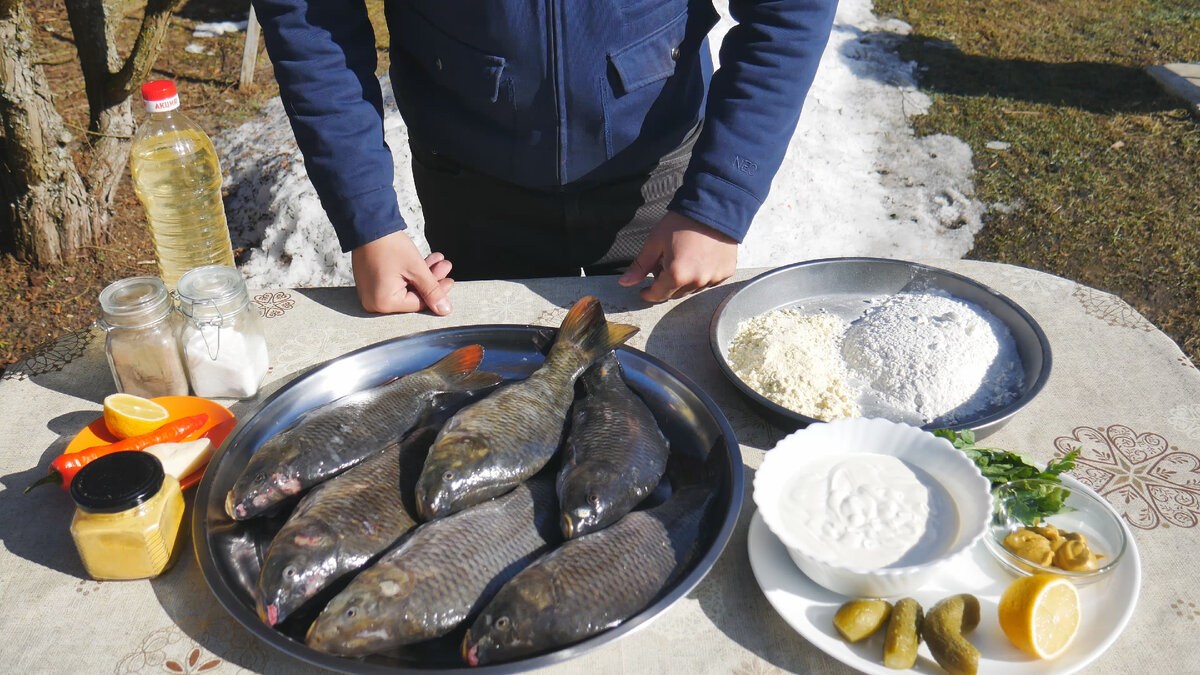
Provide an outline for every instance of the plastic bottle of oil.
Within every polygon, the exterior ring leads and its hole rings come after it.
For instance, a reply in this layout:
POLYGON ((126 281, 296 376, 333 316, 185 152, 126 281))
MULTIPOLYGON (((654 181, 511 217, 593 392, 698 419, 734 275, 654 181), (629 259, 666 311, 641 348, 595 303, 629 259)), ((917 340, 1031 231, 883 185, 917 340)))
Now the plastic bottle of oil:
POLYGON ((210 264, 235 265, 221 194, 222 176, 217 155, 210 139, 201 128, 179 111, 179 98, 172 81, 160 80, 142 85, 143 100, 150 116, 138 129, 134 137, 130 162, 134 188, 145 209, 159 264, 160 275, 168 289, 174 290, 179 277, 188 270, 210 264))

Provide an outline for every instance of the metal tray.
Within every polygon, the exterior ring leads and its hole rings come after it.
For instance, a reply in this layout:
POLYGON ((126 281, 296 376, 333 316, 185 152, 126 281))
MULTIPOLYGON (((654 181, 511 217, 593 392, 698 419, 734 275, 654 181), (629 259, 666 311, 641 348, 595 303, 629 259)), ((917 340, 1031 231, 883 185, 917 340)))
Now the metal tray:
POLYGON ((230 614, 256 636, 284 652, 309 663, 346 673, 391 673, 435 670, 441 672, 502 673, 523 671, 567 660, 610 642, 643 626, 696 586, 713 565, 729 539, 743 500, 743 467, 738 443, 726 418, 707 395, 678 371, 648 354, 627 347, 617 350, 627 383, 644 398, 671 445, 671 453, 686 462, 704 462, 715 497, 707 513, 700 538, 685 569, 650 606, 622 624, 579 643, 549 653, 506 664, 469 668, 462 664, 453 639, 435 641, 394 655, 354 661, 311 650, 300 640, 263 624, 255 614, 253 593, 264 552, 283 521, 277 517, 234 522, 224 513, 223 498, 260 443, 313 407, 427 366, 456 348, 472 344, 483 344, 486 353, 480 368, 511 378, 526 377, 544 361, 540 347, 555 335, 555 329, 520 325, 482 325, 431 331, 387 341, 343 355, 291 381, 268 398, 255 413, 242 419, 215 456, 197 489, 192 529, 199 565, 212 592, 230 614))
POLYGON ((814 312, 824 310, 850 322, 862 314, 865 301, 902 292, 939 289, 956 298, 974 303, 999 318, 1012 332, 1024 371, 1024 382, 1015 399, 1006 405, 988 410, 952 425, 932 423, 921 427, 927 430, 943 427, 959 430, 972 429, 979 438, 995 431, 1038 395, 1049 376, 1052 362, 1049 342, 1037 322, 1014 301, 986 286, 964 276, 940 269, 907 261, 873 258, 830 258, 803 262, 774 269, 759 275, 725 298, 715 312, 710 327, 710 345, 723 374, 776 423, 787 429, 801 428, 818 420, 787 409, 756 392, 734 373, 727 359, 729 345, 741 321, 777 309, 795 307, 814 312))

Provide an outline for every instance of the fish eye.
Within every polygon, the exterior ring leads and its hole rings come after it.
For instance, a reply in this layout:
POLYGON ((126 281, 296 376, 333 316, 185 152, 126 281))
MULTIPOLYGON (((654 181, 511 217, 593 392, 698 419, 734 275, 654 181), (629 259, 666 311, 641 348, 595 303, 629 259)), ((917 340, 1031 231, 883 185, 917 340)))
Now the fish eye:
POLYGON ((592 505, 595 506, 599 504, 600 499, 598 495, 593 493, 587 495, 587 502, 592 505))
POLYGON ((450 470, 446 470, 442 475, 442 479, 445 481, 453 481, 456 476, 455 472, 450 470))
POLYGON ((499 630, 504 630, 508 628, 510 623, 509 619, 505 616, 501 616, 496 619, 494 623, 494 627, 499 630))
POLYGON ((256 483, 263 483, 266 479, 266 478, 265 474, 261 473, 257 475, 256 475, 254 479, 255 484, 256 483))
POLYGON ((290 565, 285 567, 283 571, 285 577, 291 579, 295 577, 297 573, 296 567, 290 565))
POLYGON ((347 619, 353 619, 357 616, 358 612, 357 607, 350 607, 345 611, 345 615, 347 619))

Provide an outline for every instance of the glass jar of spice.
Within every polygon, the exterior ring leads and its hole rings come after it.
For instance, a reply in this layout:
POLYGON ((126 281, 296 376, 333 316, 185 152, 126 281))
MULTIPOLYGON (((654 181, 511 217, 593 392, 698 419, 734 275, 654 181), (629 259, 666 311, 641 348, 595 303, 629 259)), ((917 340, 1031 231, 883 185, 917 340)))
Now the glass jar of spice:
POLYGON ((175 395, 188 395, 188 380, 176 338, 181 322, 163 282, 158 277, 134 277, 113 282, 100 293, 101 318, 100 327, 106 331, 106 354, 118 391, 148 398, 175 395))
POLYGON ((82 468, 71 482, 70 493, 77 506, 70 528, 74 542, 88 574, 98 580, 124 580, 156 577, 170 567, 177 557, 180 527, 184 511, 184 501, 178 481, 164 472, 161 462, 148 452, 116 452, 99 458, 82 468))
POLYGON ((256 313, 251 307, 242 276, 236 268, 222 265, 207 265, 190 270, 179 279, 177 290, 181 313, 186 320, 179 337, 193 391, 197 396, 208 397, 248 398, 256 395, 266 374, 269 359, 266 340, 256 313))

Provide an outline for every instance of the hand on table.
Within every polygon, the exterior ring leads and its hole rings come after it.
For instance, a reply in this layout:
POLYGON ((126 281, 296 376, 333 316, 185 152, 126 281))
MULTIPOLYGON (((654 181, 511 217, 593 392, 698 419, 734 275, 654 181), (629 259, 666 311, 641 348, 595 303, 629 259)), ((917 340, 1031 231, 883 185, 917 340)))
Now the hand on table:
POLYGON ((381 313, 416 312, 427 308, 439 315, 448 315, 453 310, 447 294, 454 282, 448 275, 453 265, 441 253, 435 252, 422 259, 418 249, 404 231, 397 231, 352 250, 353 274, 361 304, 366 311, 381 313))
POLYGON ((651 273, 656 277, 650 286, 641 290, 641 297, 648 302, 661 302, 682 297, 702 289, 720 284, 735 273, 738 241, 687 216, 670 212, 651 230, 639 254, 619 282, 623 286, 634 286, 651 273))

